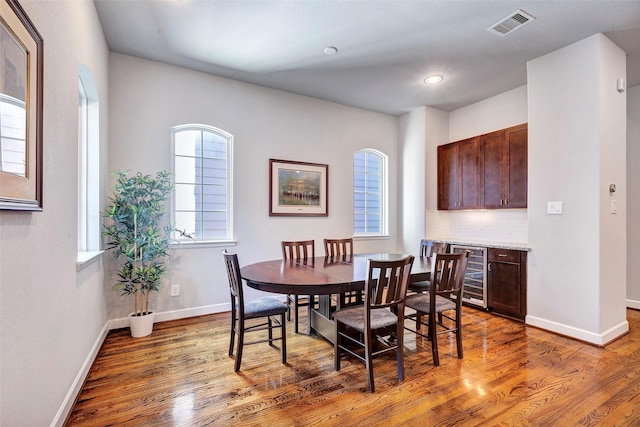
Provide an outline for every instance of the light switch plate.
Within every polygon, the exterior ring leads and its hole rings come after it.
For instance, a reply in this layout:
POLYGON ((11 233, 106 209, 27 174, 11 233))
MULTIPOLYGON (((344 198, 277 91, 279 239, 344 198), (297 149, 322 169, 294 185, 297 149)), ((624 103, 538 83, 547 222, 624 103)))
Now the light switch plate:
POLYGON ((561 215, 562 213, 562 201, 556 201, 552 202, 548 202, 547 205, 547 214, 552 215, 561 215))

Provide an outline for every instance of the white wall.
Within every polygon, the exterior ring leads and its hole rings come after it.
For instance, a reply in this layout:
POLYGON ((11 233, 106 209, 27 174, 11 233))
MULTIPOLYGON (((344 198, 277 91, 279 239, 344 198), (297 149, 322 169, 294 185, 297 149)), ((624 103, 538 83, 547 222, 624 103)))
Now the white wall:
MULTIPOLYGON (((432 204, 428 205, 426 214, 427 236, 431 238, 445 238, 484 242, 494 242, 527 243, 528 233, 528 222, 527 209, 491 210, 456 211, 438 211, 435 198, 432 204)), ((436 146, 524 123, 528 121, 526 86, 517 88, 449 113, 448 139, 444 141, 436 139, 428 144, 433 150, 434 155, 431 169, 438 167, 435 155, 436 146)), ((436 186, 437 178, 437 170, 431 178, 436 186)))
POLYGON ((635 262, 640 258, 640 169, 637 164, 640 157, 640 85, 627 90, 627 176, 626 180, 627 190, 627 306, 640 310, 640 270, 635 262))
POLYGON ((402 241, 405 252, 415 253, 419 245, 419 240, 426 237, 429 231, 433 231, 434 226, 426 221, 426 213, 437 208, 437 146, 448 142, 449 113, 430 107, 421 107, 401 116, 399 120, 400 125, 399 138, 401 146, 402 160, 400 171, 402 181, 401 186, 402 208, 402 241))
POLYGON ((412 244, 417 241, 425 235, 424 218, 426 193, 425 166, 426 161, 425 146, 425 107, 421 107, 401 116, 398 120, 399 124, 400 161, 399 168, 401 179, 401 190, 402 219, 400 227, 403 247, 412 249, 412 244))
POLYGON ((615 217, 608 214, 609 204, 608 183, 619 183, 620 204, 624 206, 625 132, 624 95, 616 92, 616 78, 625 76, 625 55, 603 35, 596 35, 528 63, 529 147, 529 198, 528 203, 530 252, 528 262, 528 323, 598 344, 605 343, 629 329, 625 318, 626 248, 623 238, 626 226, 626 212, 619 209, 615 217), (563 215, 546 215, 548 201, 563 201, 563 215))
POLYGON ((75 396, 66 393, 80 385, 91 362, 87 357, 92 355, 102 340, 107 320, 103 269, 100 260, 80 271, 76 271, 77 243, 77 212, 78 81, 80 64, 84 64, 92 72, 100 99, 100 108, 102 160, 106 161, 108 94, 108 53, 93 1, 55 2, 20 0, 21 4, 44 40, 44 128, 43 213, 0 211, 0 426, 44 426, 62 422, 75 396))
MULTIPOLYGON (((280 240, 316 239, 316 254, 323 255, 322 239, 326 237, 351 237, 353 232, 352 208, 353 152, 363 148, 374 148, 389 155, 389 194, 390 238, 379 240, 357 240, 354 245, 357 252, 386 251, 400 250, 398 220, 400 200, 397 193, 399 156, 397 119, 392 116, 376 113, 235 81, 119 54, 112 53, 110 58, 111 122, 111 169, 126 169, 150 173, 171 167, 170 127, 182 124, 199 123, 218 127, 234 135, 234 223, 237 246, 230 249, 237 252, 241 265, 281 257, 280 240), (329 165, 329 216, 325 218, 268 217, 268 158, 324 163, 329 165)), ((221 255, 222 246, 206 248, 174 250, 172 267, 154 307, 161 312, 184 310, 180 315, 227 310, 229 302, 228 284, 221 255), (181 284, 181 296, 169 297, 170 284, 181 284)), ((113 318, 125 316, 131 308, 128 300, 110 292, 109 315, 113 318)))

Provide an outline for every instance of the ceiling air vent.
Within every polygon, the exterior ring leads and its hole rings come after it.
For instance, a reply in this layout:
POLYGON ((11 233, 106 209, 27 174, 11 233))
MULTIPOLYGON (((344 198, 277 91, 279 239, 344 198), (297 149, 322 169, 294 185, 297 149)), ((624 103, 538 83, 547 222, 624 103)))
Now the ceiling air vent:
POLYGON ((532 16, 521 10, 518 10, 509 16, 500 21, 486 30, 497 35, 503 37, 521 27, 536 19, 532 16))

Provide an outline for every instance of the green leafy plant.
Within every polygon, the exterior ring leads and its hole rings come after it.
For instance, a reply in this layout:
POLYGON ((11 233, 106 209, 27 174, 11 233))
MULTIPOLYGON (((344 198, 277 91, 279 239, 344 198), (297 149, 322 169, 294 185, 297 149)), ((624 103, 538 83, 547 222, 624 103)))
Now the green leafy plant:
POLYGON ((102 234, 107 237, 106 249, 112 252, 118 264, 118 281, 113 287, 122 291, 122 295, 134 295, 134 312, 137 317, 149 313, 149 295, 151 291, 158 291, 161 284, 161 277, 167 270, 168 251, 171 240, 171 234, 174 230, 185 237, 189 235, 171 225, 161 225, 165 210, 164 205, 173 187, 168 171, 159 171, 155 177, 139 173, 129 177, 128 171, 115 171, 117 181, 109 204, 103 214, 105 221, 102 234))

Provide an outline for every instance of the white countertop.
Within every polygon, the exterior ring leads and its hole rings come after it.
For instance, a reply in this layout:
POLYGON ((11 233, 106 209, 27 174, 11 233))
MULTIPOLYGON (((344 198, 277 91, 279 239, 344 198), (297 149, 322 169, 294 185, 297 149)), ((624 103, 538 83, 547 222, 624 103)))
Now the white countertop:
POLYGON ((506 242, 485 241, 479 240, 469 240, 458 238, 432 237, 426 237, 426 239, 438 242, 445 242, 450 244, 494 248, 530 251, 531 249, 526 243, 506 242))

